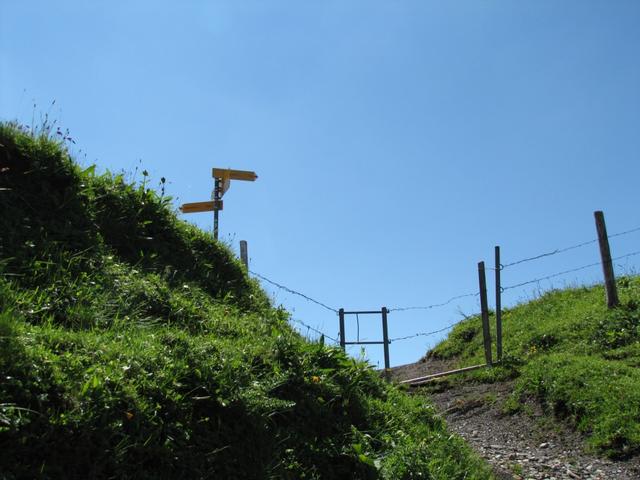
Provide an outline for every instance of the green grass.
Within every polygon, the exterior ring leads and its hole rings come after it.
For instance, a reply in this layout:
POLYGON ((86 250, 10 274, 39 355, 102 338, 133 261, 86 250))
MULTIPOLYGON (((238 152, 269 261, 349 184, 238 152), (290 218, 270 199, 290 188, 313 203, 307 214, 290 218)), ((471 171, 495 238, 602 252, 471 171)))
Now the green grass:
POLYGON ((148 188, 146 174, 142 184, 130 184, 119 174, 96 175, 95 167, 80 168, 47 129, 35 134, 15 124, 0 124, 0 478, 111 478, 454 479, 489 479, 488 468, 456 437, 451 436, 427 400, 412 397, 382 381, 370 365, 351 359, 338 349, 305 340, 288 326, 288 313, 275 307, 226 246, 194 227, 178 220, 167 197, 148 188))
MULTIPOLYGON (((560 419, 569 421, 588 436, 589 445, 604 454, 614 457, 626 457, 640 452, 640 314, 640 277, 623 277, 617 281, 621 304, 617 309, 607 310, 602 286, 587 287, 551 291, 528 303, 504 311, 503 320, 505 362, 504 366, 478 372, 473 378, 483 381, 497 381, 512 378, 516 379, 514 396, 509 403, 510 409, 517 409, 523 399, 534 397, 560 419)), ((474 316, 455 327, 448 338, 434 349, 432 355, 457 359, 460 364, 481 363, 484 358, 480 319, 474 316)))

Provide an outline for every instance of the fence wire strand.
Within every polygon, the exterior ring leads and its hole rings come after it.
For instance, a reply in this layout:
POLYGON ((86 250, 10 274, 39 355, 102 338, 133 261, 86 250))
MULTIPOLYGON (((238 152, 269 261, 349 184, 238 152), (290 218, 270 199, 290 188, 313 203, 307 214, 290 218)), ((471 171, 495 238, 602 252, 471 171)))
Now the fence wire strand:
POLYGON ((280 284, 269 279, 253 271, 249 270, 249 273, 262 280, 280 289, 292 294, 299 296, 328 310, 338 314, 338 310, 327 305, 306 295, 302 293, 280 284))
MULTIPOLYGON (((502 287, 502 291, 508 290, 536 283, 563 275, 575 272, 596 266, 601 265, 601 262, 596 262, 590 264, 579 267, 572 269, 559 272, 546 276, 523 282, 513 285, 505 287, 502 287)), ((631 253, 613 258, 612 261, 620 260, 626 258, 640 254, 640 251, 636 251, 631 253)))
POLYGON ((454 327, 461 322, 457 322, 438 330, 427 332, 422 332, 414 334, 401 337, 398 337, 390 339, 390 343, 411 339, 418 337, 425 336, 429 336, 446 331, 454 327))
POLYGON ((553 251, 537 255, 532 257, 528 257, 517 261, 502 265, 502 269, 503 269, 520 264, 525 263, 536 260, 542 258, 552 256, 571 250, 583 247, 597 242, 597 239, 560 249, 553 250, 553 251))
POLYGON ((640 231, 640 227, 638 227, 625 231, 610 235, 608 235, 608 238, 612 238, 616 237, 621 236, 639 231, 640 231))
MULTIPOLYGON (((525 258, 509 263, 501 265, 501 269, 503 269, 524 263, 530 262, 536 260, 546 257, 552 256, 589 245, 599 242, 598 239, 591 240, 567 247, 556 249, 552 251, 525 258)), ((632 229, 607 236, 609 239, 640 231, 640 226, 632 229)))
POLYGON ((479 296, 479 293, 470 293, 468 294, 464 294, 455 296, 442 303, 435 304, 424 306, 420 306, 400 307, 392 308, 388 310, 389 312, 398 311, 423 310, 427 310, 440 307, 445 306, 456 300, 469 297, 475 297, 479 296))
POLYGON ((301 325, 309 330, 321 335, 337 344, 340 341, 330 336, 323 332, 307 324, 301 320, 297 319, 291 318, 291 322, 292 321, 300 325, 301 325))

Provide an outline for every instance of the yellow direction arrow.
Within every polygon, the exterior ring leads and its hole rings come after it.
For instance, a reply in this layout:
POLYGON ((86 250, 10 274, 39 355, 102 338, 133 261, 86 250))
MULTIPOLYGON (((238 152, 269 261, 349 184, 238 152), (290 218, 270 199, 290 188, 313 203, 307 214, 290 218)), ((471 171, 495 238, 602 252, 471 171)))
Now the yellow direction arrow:
POLYGON ((256 173, 252 171, 247 171, 227 169, 213 168, 212 171, 212 177, 224 180, 230 179, 235 180, 251 181, 255 181, 258 177, 256 173))
POLYGON ((223 204, 222 200, 218 201, 211 201, 188 203, 184 204, 180 206, 181 213, 194 213, 211 211, 222 210, 223 208, 223 204))

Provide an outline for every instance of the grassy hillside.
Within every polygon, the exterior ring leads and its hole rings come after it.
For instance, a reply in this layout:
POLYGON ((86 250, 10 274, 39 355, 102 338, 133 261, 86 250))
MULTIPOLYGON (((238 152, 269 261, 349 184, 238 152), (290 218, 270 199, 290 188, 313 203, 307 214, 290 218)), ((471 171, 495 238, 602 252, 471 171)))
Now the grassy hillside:
POLYGON ((147 188, 146 182, 133 186, 118 174, 97 175, 94 167, 82 169, 70 159, 62 142, 52 140, 46 129, 35 136, 15 124, 0 124, 0 477, 4 479, 33 478, 241 478, 490 479, 485 467, 460 440, 449 435, 429 404, 385 384, 369 366, 346 357, 340 350, 304 340, 288 326, 286 311, 274 307, 229 250, 198 229, 178 220, 170 208, 170 199, 147 188))
MULTIPOLYGON (((596 450, 613 457, 626 457, 640 452, 640 328, 640 277, 626 277, 617 280, 622 305, 613 311, 606 308, 604 289, 600 286, 552 291, 530 302, 505 311, 503 317, 505 365, 475 374, 476 378, 487 381, 515 378, 515 393, 509 404, 510 409, 520 409, 525 399, 535 398, 560 419, 567 419, 578 429, 588 436, 590 445, 596 450)), ((461 365, 484 362, 480 318, 473 317, 456 326, 446 341, 437 346, 429 355, 444 358, 456 358, 461 365)))

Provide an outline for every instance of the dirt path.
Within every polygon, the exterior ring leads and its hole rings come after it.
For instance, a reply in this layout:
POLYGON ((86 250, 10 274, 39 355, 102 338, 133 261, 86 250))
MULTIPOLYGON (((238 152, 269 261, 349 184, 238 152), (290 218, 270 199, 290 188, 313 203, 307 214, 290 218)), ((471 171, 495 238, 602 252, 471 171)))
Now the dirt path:
MULTIPOLYGON (((512 382, 491 384, 467 383, 460 386, 442 383, 440 388, 433 386, 423 389, 416 389, 415 393, 428 395, 446 420, 451 430, 461 436, 483 457, 493 466, 497 477, 501 479, 596 480, 640 480, 640 458, 623 461, 613 461, 594 456, 585 451, 584 437, 570 428, 546 416, 538 404, 532 403, 526 406, 523 413, 505 414, 503 408, 505 402, 512 390, 512 382)), ((398 381, 439 372, 452 367, 447 361, 430 359, 392 369, 392 377, 398 381)))

